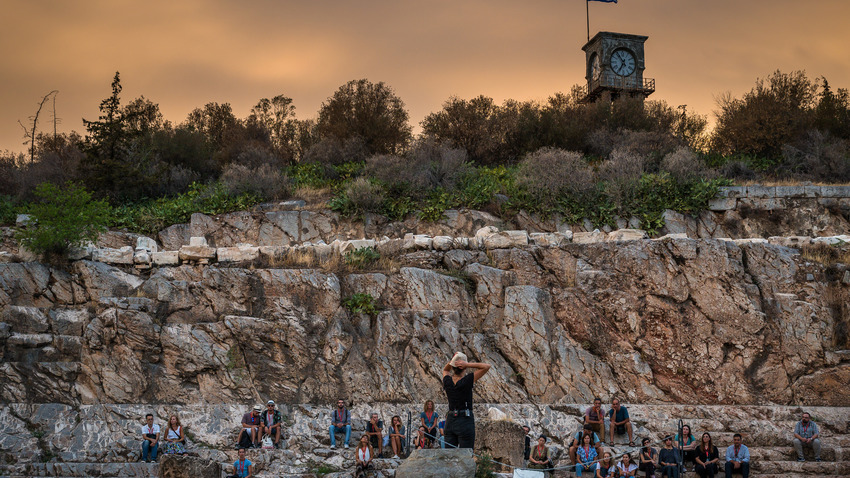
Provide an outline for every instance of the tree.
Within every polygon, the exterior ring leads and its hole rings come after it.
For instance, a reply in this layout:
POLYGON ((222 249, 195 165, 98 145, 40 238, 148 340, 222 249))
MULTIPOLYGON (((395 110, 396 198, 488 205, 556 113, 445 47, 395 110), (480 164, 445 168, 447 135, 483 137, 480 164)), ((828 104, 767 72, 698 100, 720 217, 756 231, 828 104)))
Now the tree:
POLYGON ((804 71, 797 71, 787 74, 777 71, 765 79, 758 79, 754 88, 740 99, 733 98, 727 93, 717 100, 719 111, 715 113, 717 117, 717 123, 712 140, 714 148, 724 154, 743 154, 775 159, 781 155, 782 146, 804 135, 813 125, 813 108, 818 85, 807 77, 804 71))
POLYGON ((847 89, 839 88, 834 94, 826 78, 822 77, 822 86, 817 106, 815 109, 815 125, 818 129, 829 133, 837 137, 845 139, 850 139, 850 96, 847 89))
POLYGON ((361 138, 365 144, 368 152, 372 154, 397 154, 404 150, 410 141, 412 128, 408 123, 408 114, 402 101, 391 88, 382 82, 372 84, 368 79, 351 80, 341 87, 321 105, 317 125, 317 131, 320 136, 326 138, 332 137, 342 141, 357 137, 361 138))
POLYGON ((298 122, 295 118, 295 108, 292 104, 292 99, 282 95, 277 95, 271 99, 263 98, 254 106, 248 119, 248 124, 256 124, 263 128, 267 133, 272 146, 276 153, 286 162, 291 162, 296 158, 298 135, 298 122))
POLYGON ((55 134, 55 124, 56 120, 55 115, 55 97, 58 93, 58 90, 53 90, 44 96, 39 104, 39 106, 34 116, 30 117, 32 125, 29 129, 19 121, 18 122, 24 130, 25 135, 28 139, 24 144, 30 144, 30 161, 35 161, 37 128, 39 116, 44 105, 52 95, 54 99, 54 136, 55 134))
POLYGON ((188 114, 186 125, 190 128, 203 133, 216 148, 220 150, 225 149, 239 133, 239 121, 232 112, 232 106, 228 103, 220 104, 212 102, 205 105, 203 109, 197 108, 188 114))
POLYGON ((61 187, 48 183, 41 183, 34 192, 38 200, 29 207, 34 223, 17 231, 16 238, 20 244, 35 253, 51 259, 64 257, 72 247, 79 247, 86 243, 95 241, 100 233, 105 231, 110 209, 106 200, 93 200, 91 194, 79 185, 70 182, 61 187))
POLYGON ((455 147, 465 149, 472 160, 478 163, 498 163, 498 151, 502 138, 498 135, 499 108, 492 98, 481 95, 470 100, 465 100, 452 96, 444 103, 441 111, 426 116, 422 123, 423 133, 441 143, 445 143, 455 147))

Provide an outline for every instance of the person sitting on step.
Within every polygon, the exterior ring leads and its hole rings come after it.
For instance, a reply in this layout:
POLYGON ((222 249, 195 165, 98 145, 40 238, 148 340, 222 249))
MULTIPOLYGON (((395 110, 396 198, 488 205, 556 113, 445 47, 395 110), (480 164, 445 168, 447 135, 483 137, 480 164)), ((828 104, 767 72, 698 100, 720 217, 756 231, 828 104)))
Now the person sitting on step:
POLYGON ((713 478, 718 471, 719 455, 718 449, 713 444, 710 434, 706 432, 702 435, 695 459, 695 471, 700 478, 713 478))
POLYGON ((336 448, 336 433, 344 433, 345 435, 344 447, 349 449, 349 445, 351 433, 351 419, 350 412, 345 406, 345 402, 343 399, 339 399, 337 403, 337 407, 332 413, 332 422, 329 429, 331 446, 330 445, 331 450, 336 448))
POLYGON ((570 446, 569 451, 570 458, 572 463, 577 463, 577 458, 576 453, 583 440, 583 436, 587 435, 591 436, 592 443, 596 450, 598 456, 601 456, 603 451, 601 446, 601 442, 598 435, 594 432, 589 424, 583 426, 582 430, 576 433, 570 446))
POLYGON ((393 459, 399 459, 400 455, 404 455, 404 446, 406 439, 406 428, 402 424, 400 416, 396 415, 391 418, 391 424, 388 431, 390 442, 393 452, 393 459))
POLYGON ((183 428, 177 415, 175 414, 170 416, 168 424, 162 438, 164 443, 164 447, 163 454, 181 454, 185 453, 185 438, 183 428))
POLYGON ((153 423, 154 419, 153 414, 149 413, 146 416, 146 424, 141 427, 142 443, 142 461, 147 462, 156 462, 158 447, 158 438, 160 431, 159 425, 153 423))
POLYGON ((424 426, 420 426, 417 431, 417 436, 415 440, 415 449, 422 449, 431 448, 431 443, 427 437, 427 431, 424 426))
POLYGON ((240 448, 238 451, 238 460, 234 462, 234 474, 229 476, 228 478, 253 478, 253 464, 250 460, 246 459, 246 452, 245 448, 240 448))
POLYGON ((528 468, 533 469, 546 469, 553 468, 550 456, 549 448, 545 446, 547 439, 543 434, 537 439, 537 444, 531 451, 528 468))
POLYGON ((383 429, 384 425, 382 420, 380 420, 377 412, 372 412, 370 416, 370 420, 366 425, 366 429, 365 433, 369 438, 372 448, 378 450, 376 457, 383 457, 383 429))
POLYGON ((687 471, 687 463, 689 463, 692 468, 695 464, 696 450, 699 444, 699 441, 695 439, 689 425, 686 424, 682 426, 682 434, 681 438, 678 432, 674 437, 674 447, 677 447, 681 439, 684 453, 682 458, 685 466, 685 471, 687 471))
POLYGON ((616 468, 614 464, 611 453, 606 451, 604 454, 602 459, 597 463, 596 474, 596 478, 615 478, 616 468))
POLYGON ((593 405, 585 410, 584 419, 584 423, 590 425, 593 431, 600 437, 604 437, 605 433, 604 426, 604 421, 605 413, 601 405, 601 399, 597 396, 594 400, 593 405))
POLYGON ((621 478, 635 478, 638 468, 636 464, 632 462, 631 457, 628 453, 624 453, 620 461, 617 465, 618 475, 621 478))
POLYGON ((795 425, 794 434, 793 445, 798 457, 798 461, 805 461, 804 453, 803 449, 804 445, 811 447, 814 453, 815 461, 821 461, 821 444, 819 438, 819 430, 817 424, 812 421, 811 416, 808 412, 804 412, 800 421, 795 425))
POLYGON ((365 477, 367 470, 371 469, 372 465, 372 461, 374 457, 374 453, 370 441, 369 436, 364 434, 360 438, 356 452, 356 463, 355 478, 365 477))
POLYGON ((610 443, 614 445, 614 436, 615 434, 619 435, 628 434, 629 446, 634 447, 634 442, 632 425, 630 421, 629 413, 627 407, 621 405, 619 398, 614 398, 612 401, 612 408, 607 412, 610 419, 609 433, 610 443))
POLYGON ((596 461, 598 454, 596 448, 593 446, 591 434, 585 432, 582 436, 582 442, 577 451, 577 456, 578 460, 575 466, 576 477, 582 477, 582 471, 587 470, 591 471, 595 469, 596 461))
POLYGON ((252 410, 244 414, 241 421, 242 430, 241 430, 238 441, 238 448, 260 448, 260 443, 261 437, 260 433, 262 425, 260 414, 262 410, 258 404, 252 408, 252 410))
POLYGON ((651 442, 650 438, 644 437, 642 440, 642 447, 639 453, 638 466, 640 471, 645 472, 645 478, 654 477, 656 468, 658 465, 658 454, 656 450, 650 446, 651 442))
POLYGON ((275 408, 275 403, 272 399, 267 402, 267 409, 262 416, 262 421, 261 436, 270 435, 273 441, 275 448, 279 448, 280 444, 282 421, 281 413, 275 408))
POLYGON ((750 458, 748 447, 742 444, 742 436, 737 433, 733 437, 733 445, 728 447, 725 456, 726 460, 725 469, 726 478, 731 478, 734 473, 741 473, 743 478, 748 478, 749 474, 750 458))
POLYGON ((434 403, 432 400, 427 400, 424 406, 424 410, 420 415, 421 425, 426 428, 426 438, 429 442, 428 447, 431 447, 431 443, 436 442, 438 433, 437 430, 437 426, 439 415, 435 410, 434 403))
POLYGON ((678 465, 681 460, 678 449, 673 448, 673 436, 668 436, 664 438, 664 447, 659 454, 659 467, 661 471, 661 476, 669 478, 679 478, 679 470, 678 465))

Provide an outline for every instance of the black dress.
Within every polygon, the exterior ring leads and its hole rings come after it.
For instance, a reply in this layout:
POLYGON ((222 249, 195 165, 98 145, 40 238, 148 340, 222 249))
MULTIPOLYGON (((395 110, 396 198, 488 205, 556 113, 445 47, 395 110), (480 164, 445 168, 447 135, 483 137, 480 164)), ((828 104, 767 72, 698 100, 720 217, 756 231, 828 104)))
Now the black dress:
POLYGON ((704 450, 703 446, 701 445, 696 448, 696 458, 708 465, 701 465, 696 461, 695 470, 697 475, 703 478, 713 478, 718 471, 718 466, 716 462, 714 463, 708 464, 709 461, 719 458, 718 448, 714 446, 708 451, 704 450))

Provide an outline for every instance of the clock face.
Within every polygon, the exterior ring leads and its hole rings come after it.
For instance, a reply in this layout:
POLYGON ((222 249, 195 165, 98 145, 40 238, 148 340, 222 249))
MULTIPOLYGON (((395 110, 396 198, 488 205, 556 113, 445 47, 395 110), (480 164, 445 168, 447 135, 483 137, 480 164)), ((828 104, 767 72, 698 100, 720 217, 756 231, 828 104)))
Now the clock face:
POLYGON ((601 72, 601 63, 598 55, 594 54, 591 61, 591 79, 596 80, 600 78, 601 72))
POLYGON ((634 55, 626 49, 618 49, 612 54, 611 61, 611 69, 617 74, 621 76, 629 76, 634 72, 636 63, 634 55))

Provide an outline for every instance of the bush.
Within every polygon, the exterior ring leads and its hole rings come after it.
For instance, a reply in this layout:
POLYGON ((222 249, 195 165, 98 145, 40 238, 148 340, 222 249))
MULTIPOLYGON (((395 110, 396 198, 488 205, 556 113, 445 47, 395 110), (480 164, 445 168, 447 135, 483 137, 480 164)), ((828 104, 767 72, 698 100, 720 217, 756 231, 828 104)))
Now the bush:
POLYGON ((309 148, 303 155, 302 162, 307 163, 318 163, 324 165, 340 165, 347 162, 359 162, 365 160, 367 153, 366 147, 364 141, 358 137, 354 137, 341 140, 334 137, 329 137, 321 140, 309 148))
POLYGON ((367 314, 374 317, 378 312, 378 308, 375 300, 369 293, 356 293, 342 300, 343 306, 353 314, 367 314))
POLYGON ((737 159, 729 161, 720 168, 720 173, 723 177, 740 181, 752 181, 758 179, 758 173, 752 169, 747 161, 737 159))
POLYGON ((365 213, 369 212, 378 213, 382 212, 382 208, 385 198, 382 188, 376 184, 363 177, 352 180, 345 189, 344 194, 350 202, 354 213, 365 213))
POLYGON ((472 169, 467 160, 467 155, 465 150, 450 147, 436 143, 432 140, 427 139, 417 142, 405 158, 392 155, 377 155, 367 159, 364 173, 387 185, 393 191, 415 194, 421 197, 425 191, 437 188, 442 188, 448 190, 455 189, 459 183, 472 169))
POLYGON ((80 246, 88 242, 94 242, 100 233, 105 231, 110 211, 109 205, 103 200, 93 200, 91 194, 79 185, 70 182, 61 187, 48 183, 44 183, 36 187, 35 194, 37 201, 29 206, 29 211, 35 223, 17 231, 16 238, 21 245, 33 252, 49 259, 64 257, 71 247, 80 246))
POLYGON ((777 174, 787 176, 825 182, 845 182, 850 181, 850 142, 815 131, 811 131, 806 137, 793 144, 782 146, 782 160, 777 167, 777 174))
POLYGON ((16 220, 16 204, 11 196, 4 195, 0 195, 0 225, 14 224, 16 220))
POLYGON ((584 196, 595 188, 594 172, 583 158, 581 154, 552 148, 543 148, 535 152, 527 155, 520 164, 517 173, 517 184, 527 189, 532 195, 550 205, 562 194, 569 194, 575 196, 584 196))
POLYGON ((661 163, 661 170, 668 172, 677 181, 681 183, 685 183, 698 178, 708 179, 716 175, 712 170, 708 169, 695 152, 686 147, 681 147, 673 152, 666 155, 661 163))
POLYGON ((640 178, 644 170, 644 159, 636 154, 621 150, 616 150, 611 154, 611 158, 600 166, 600 178, 604 183, 605 192, 622 216, 626 216, 625 211, 634 204, 640 178))
POLYGON ((288 180, 281 171, 264 162, 258 166, 251 167, 240 164, 232 164, 227 167, 222 175, 221 179, 228 193, 237 196, 248 194, 255 196, 264 200, 279 199, 286 197, 289 193, 288 180))
POLYGON ((348 265, 358 269, 362 269, 367 268, 375 264, 381 257, 380 253, 378 253, 376 249, 371 247, 365 247, 356 249, 345 254, 344 259, 345 263, 348 265))

